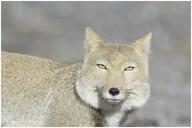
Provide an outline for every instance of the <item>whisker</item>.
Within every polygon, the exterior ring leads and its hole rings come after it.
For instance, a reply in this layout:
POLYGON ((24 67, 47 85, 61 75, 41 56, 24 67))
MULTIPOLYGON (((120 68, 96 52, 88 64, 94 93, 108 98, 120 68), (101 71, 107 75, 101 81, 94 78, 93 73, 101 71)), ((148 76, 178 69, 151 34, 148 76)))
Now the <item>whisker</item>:
POLYGON ((123 92, 128 94, 129 95, 133 95, 137 96, 136 92, 135 91, 134 93, 135 89, 127 89, 124 91, 123 92))

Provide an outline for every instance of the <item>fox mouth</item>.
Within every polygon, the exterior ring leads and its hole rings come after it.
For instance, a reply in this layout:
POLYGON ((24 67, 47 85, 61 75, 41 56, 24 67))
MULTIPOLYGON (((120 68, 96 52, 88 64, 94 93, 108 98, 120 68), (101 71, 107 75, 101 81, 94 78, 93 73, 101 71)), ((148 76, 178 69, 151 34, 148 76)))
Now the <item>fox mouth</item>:
POLYGON ((104 98, 105 101, 110 104, 117 104, 122 103, 123 100, 117 99, 110 99, 104 98))
POLYGON ((102 100, 109 104, 112 104, 113 105, 122 103, 124 100, 125 99, 121 99, 116 97, 108 97, 104 95, 105 90, 104 92, 103 88, 97 88, 97 90, 102 100))

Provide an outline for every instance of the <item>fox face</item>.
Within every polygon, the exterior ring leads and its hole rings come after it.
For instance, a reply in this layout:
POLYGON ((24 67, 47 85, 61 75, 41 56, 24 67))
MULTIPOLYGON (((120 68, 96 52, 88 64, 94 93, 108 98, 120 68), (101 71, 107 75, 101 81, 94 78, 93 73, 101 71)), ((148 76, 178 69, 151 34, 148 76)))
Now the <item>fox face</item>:
POLYGON ((126 110, 141 106, 143 104, 147 101, 149 95, 148 72, 148 60, 149 48, 151 37, 151 33, 139 39, 130 45, 126 44, 115 44, 109 43, 102 39, 91 29, 87 27, 85 41, 86 53, 83 64, 78 76, 76 84, 76 88, 77 92, 82 99, 93 107, 107 109, 106 106, 121 106, 122 109, 126 110))

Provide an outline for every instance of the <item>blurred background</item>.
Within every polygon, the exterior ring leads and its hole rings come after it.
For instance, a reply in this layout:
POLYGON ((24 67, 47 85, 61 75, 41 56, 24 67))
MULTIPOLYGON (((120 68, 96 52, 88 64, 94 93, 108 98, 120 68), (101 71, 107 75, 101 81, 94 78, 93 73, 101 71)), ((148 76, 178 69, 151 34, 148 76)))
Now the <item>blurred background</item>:
POLYGON ((149 32, 153 32, 152 47, 151 45, 150 65, 151 96, 148 103, 143 107, 129 116, 123 126, 190 126, 191 122, 191 106, 190 69, 191 35, 190 30, 191 26, 190 15, 191 17, 190 2, 106 2, 7 2, 3 1, 1 7, 2 15, 2 29, 1 34, 2 50, 5 51, 15 52, 52 59, 62 63, 71 63, 79 61, 82 61, 84 53, 83 44, 85 27, 88 26, 92 27, 98 34, 108 41, 119 42, 131 42, 149 32))

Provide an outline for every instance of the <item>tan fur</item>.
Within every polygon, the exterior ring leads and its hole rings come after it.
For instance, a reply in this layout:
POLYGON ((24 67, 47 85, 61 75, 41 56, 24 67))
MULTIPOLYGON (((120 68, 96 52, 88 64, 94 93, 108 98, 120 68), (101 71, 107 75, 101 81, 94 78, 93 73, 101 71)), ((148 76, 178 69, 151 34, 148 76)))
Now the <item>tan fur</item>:
POLYGON ((65 65, 59 64, 49 60, 32 57, 24 55, 2 52, 2 125, 9 126, 95 126, 94 117, 93 113, 97 112, 90 108, 81 102, 74 92, 74 83, 75 79, 76 71, 80 64, 65 65))
POLYGON ((90 27, 86 29, 85 45, 87 53, 86 54, 83 63, 67 65, 60 64, 50 60, 13 53, 2 52, 2 126, 98 126, 102 125, 107 126, 119 126, 126 113, 134 108, 142 106, 147 100, 149 96, 148 71, 148 57, 151 34, 149 34, 141 38, 131 45, 121 44, 113 44, 107 43, 96 34, 90 27), (107 100, 110 96, 109 91, 110 87, 117 87, 120 91, 120 95, 111 98, 120 100, 122 102, 116 103, 107 100), (132 71, 123 71, 128 66, 133 66, 136 68, 132 71), (97 63, 103 64, 107 67, 107 71, 98 67, 97 63), (131 89, 131 93, 127 91, 131 89))

